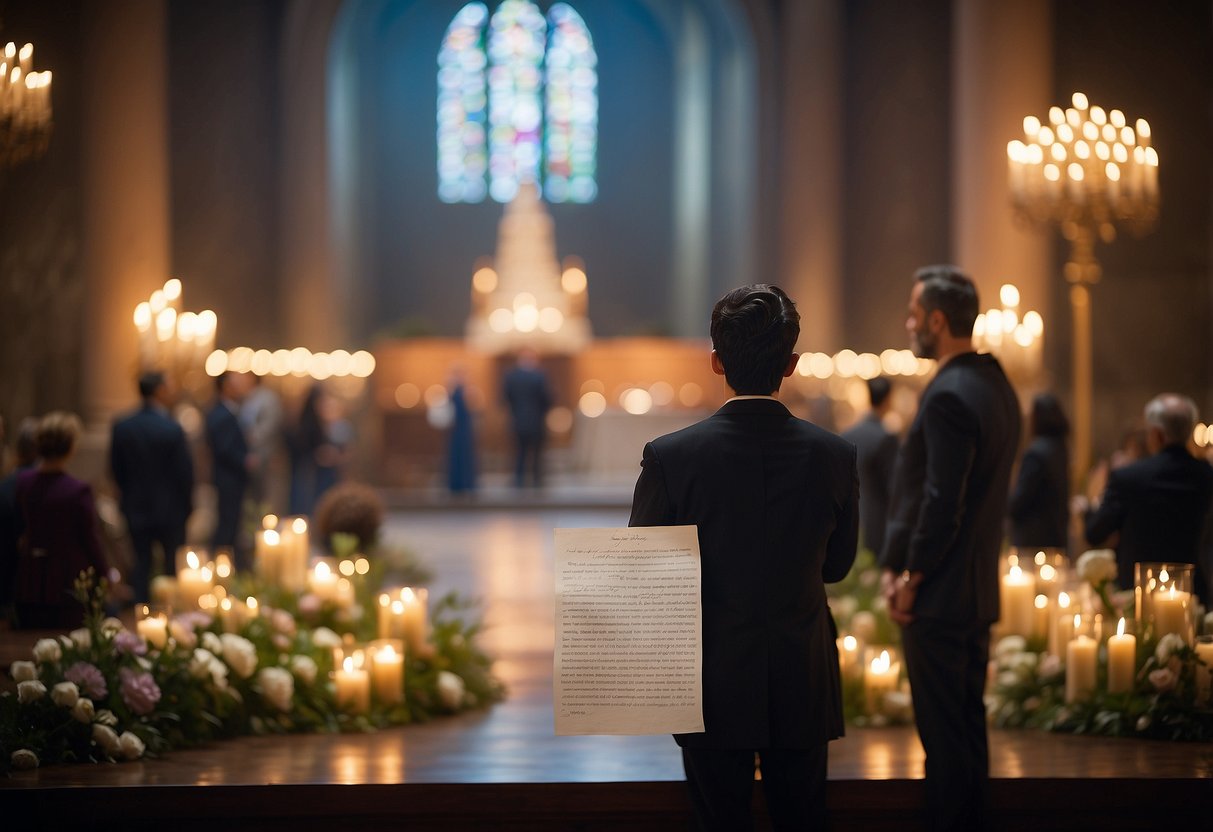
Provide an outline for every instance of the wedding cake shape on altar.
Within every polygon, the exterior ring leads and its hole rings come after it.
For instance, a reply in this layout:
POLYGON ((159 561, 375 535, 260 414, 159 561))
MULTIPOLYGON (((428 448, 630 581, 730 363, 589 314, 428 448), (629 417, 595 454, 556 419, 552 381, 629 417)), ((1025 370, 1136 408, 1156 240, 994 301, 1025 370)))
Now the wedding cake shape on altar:
POLYGON ((586 312, 587 287, 584 270, 572 264, 562 271, 557 259, 553 221, 533 183, 522 183, 514 199, 506 206, 498 231, 497 249, 492 268, 480 268, 473 277, 472 308, 465 332, 470 348, 493 354, 513 352, 526 347, 547 354, 575 354, 589 345, 592 335, 586 312))

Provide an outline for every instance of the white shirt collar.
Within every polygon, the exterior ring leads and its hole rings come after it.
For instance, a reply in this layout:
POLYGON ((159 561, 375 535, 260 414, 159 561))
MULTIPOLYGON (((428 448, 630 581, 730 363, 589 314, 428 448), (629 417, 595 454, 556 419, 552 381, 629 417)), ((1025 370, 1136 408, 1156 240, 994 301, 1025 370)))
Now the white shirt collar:
POLYGON ((763 400, 780 401, 777 397, 770 395, 738 395, 729 399, 724 403, 727 404, 735 401, 754 400, 763 400))

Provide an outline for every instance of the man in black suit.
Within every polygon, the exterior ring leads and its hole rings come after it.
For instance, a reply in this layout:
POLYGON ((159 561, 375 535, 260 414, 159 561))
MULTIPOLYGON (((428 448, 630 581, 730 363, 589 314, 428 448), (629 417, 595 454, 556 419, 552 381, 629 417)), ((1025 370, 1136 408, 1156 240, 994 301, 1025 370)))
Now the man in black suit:
POLYGON ((139 378, 138 388, 143 403, 139 409, 114 422, 110 450, 110 471, 120 493, 120 507, 125 517, 135 556, 130 582, 136 602, 147 602, 155 546, 161 547, 164 572, 172 576, 176 573, 175 552, 185 541, 186 524, 191 511, 194 480, 193 464, 184 431, 170 415, 174 392, 161 372, 146 372, 139 378))
POLYGON ((515 486, 521 488, 526 480, 526 471, 530 468, 531 484, 536 487, 542 484, 542 460, 543 446, 546 433, 546 416, 552 405, 552 399, 546 378, 540 368, 537 355, 532 350, 523 350, 518 357, 517 365, 506 374, 503 383, 503 397, 509 407, 516 446, 515 486))
POLYGON ((792 416, 776 396, 782 381, 796 367, 800 317, 791 300, 775 286, 757 285, 733 290, 717 303, 711 318, 711 366, 734 396, 709 419, 646 444, 631 511, 630 526, 697 525, 701 553, 704 733, 677 735, 695 811, 702 829, 749 829, 755 753, 759 755, 764 789, 776 828, 801 829, 823 821, 827 742, 843 734, 836 635, 823 584, 843 579, 853 563, 858 535, 858 486, 855 448, 837 436, 792 416))
POLYGON ((1197 421, 1197 409, 1192 399, 1174 394, 1161 394, 1150 401, 1145 408, 1147 446, 1152 455, 1110 472, 1100 505, 1086 516, 1085 537, 1092 546, 1103 544, 1113 533, 1120 532, 1117 544, 1118 584, 1123 590, 1134 587, 1134 564, 1143 561, 1196 563, 1196 589, 1204 604, 1209 605, 1209 580, 1198 554, 1213 500, 1213 466, 1190 455, 1187 445, 1197 421))
POLYGON ((987 668, 990 626, 999 616, 997 564, 1010 476, 1020 437, 1020 413, 1016 395, 995 357, 973 352, 970 339, 979 304, 974 282, 953 266, 931 266, 916 272, 906 325, 916 356, 938 360, 938 371, 921 396, 918 412, 899 453, 889 523, 880 563, 884 568, 883 587, 892 617, 902 625, 903 643, 919 735, 926 752, 927 807, 932 829, 976 830, 983 828, 988 784, 988 749, 983 698, 987 668))
POLYGON ((867 381, 871 406, 870 412, 850 429, 843 433, 842 437, 856 446, 861 495, 860 520, 862 545, 875 554, 879 554, 883 545, 890 493, 898 446, 897 436, 885 429, 882 420, 891 407, 891 384, 886 377, 875 377, 867 381))
POLYGON ((238 417, 239 404, 245 393, 244 380, 240 375, 226 372, 216 378, 217 401, 206 416, 207 442, 212 454, 212 473, 217 495, 217 522, 212 541, 214 547, 232 547, 238 568, 247 569, 252 565, 245 561, 245 548, 241 544, 239 535, 245 493, 256 458, 250 454, 249 446, 238 417))

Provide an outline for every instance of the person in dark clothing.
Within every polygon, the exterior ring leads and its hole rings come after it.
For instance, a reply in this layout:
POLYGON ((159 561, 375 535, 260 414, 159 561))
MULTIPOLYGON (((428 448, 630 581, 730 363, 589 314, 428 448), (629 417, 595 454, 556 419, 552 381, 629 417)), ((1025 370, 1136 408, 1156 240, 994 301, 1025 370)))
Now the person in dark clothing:
POLYGON ((161 549, 164 574, 176 575, 175 553, 185 542, 186 523, 192 510, 194 475, 192 458, 184 431, 169 413, 174 395, 164 375, 158 371, 142 374, 138 385, 142 404, 138 410, 117 420, 112 429, 110 452, 110 472, 120 492, 120 504, 133 545, 135 560, 130 582, 136 602, 147 602, 156 546, 161 549))
POLYGON ((546 435, 546 416, 552 405, 552 399, 546 378, 539 366, 537 354, 530 350, 523 350, 519 355, 517 365, 506 374, 503 383, 503 397, 509 408, 516 449, 514 484, 520 488, 526 484, 528 469, 531 485, 537 487, 543 484, 543 448, 546 435))
POLYGON ((212 458, 212 475, 217 494, 217 522, 212 541, 213 548, 229 547, 233 550, 238 568, 247 571, 252 565, 248 560, 248 550, 241 539, 240 532, 244 498, 252 467, 256 464, 256 458, 251 453, 239 419, 239 403, 244 393, 244 380, 235 373, 224 373, 216 378, 217 401, 206 416, 206 435, 212 458))
POLYGON ((1008 502, 1008 512, 1011 544, 1018 547, 1067 549, 1069 525, 1069 463, 1066 439, 1070 427, 1057 397, 1047 392, 1033 397, 1029 423, 1031 439, 1021 459, 1018 474, 1008 502))
POLYGON ((17 480, 20 474, 34 467, 37 461, 36 436, 38 421, 28 417, 19 424, 15 445, 16 460, 15 469, 0 481, 0 618, 12 603, 18 553, 17 545, 19 517, 16 495, 17 480))
POLYGON ((472 492, 476 487, 476 460, 475 437, 472 411, 469 407, 463 369, 458 367, 452 370, 450 382, 450 404, 452 412, 447 451, 447 482, 450 493, 456 495, 472 492))
POLYGON ((877 377, 867 381, 872 410, 841 436, 856 446, 861 494, 860 511, 861 544, 876 555, 881 551, 884 539, 890 492, 898 447, 897 436, 885 429, 882 420, 891 407, 891 384, 887 378, 877 377))

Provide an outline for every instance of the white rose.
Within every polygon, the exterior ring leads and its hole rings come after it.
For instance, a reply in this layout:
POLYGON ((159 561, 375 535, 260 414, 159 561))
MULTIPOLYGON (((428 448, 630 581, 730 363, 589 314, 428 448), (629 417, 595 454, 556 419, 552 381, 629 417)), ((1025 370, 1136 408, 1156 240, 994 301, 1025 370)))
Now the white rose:
POLYGON ((201 679, 210 676, 210 668, 215 656, 208 650, 204 648, 197 648, 194 651, 188 666, 188 671, 192 677, 201 679))
POLYGON ((91 632, 86 628, 79 628, 70 632, 69 636, 78 650, 87 650, 91 645, 91 632))
POLYGON ((71 716, 75 719, 84 724, 91 724, 95 713, 93 701, 87 698, 79 698, 72 708, 71 716))
POLYGON ((62 649, 59 642, 55 639, 45 638, 37 641, 33 650, 33 654, 36 661, 41 662, 58 662, 62 656, 62 649))
POLYGON ((320 627, 312 632, 312 641, 315 646, 321 648, 331 648, 339 646, 343 643, 341 639, 334 631, 326 627, 320 627))
POLYGON ((10 759, 13 768, 19 770, 31 770, 37 768, 39 764, 39 760, 35 752, 29 749, 19 749, 12 752, 10 759))
POLYGON ((1156 648, 1155 656, 1159 664, 1166 664, 1173 654, 1183 649, 1187 645, 1182 637, 1175 633, 1168 633, 1161 638, 1156 648))
POLYGON ((113 617, 108 617, 101 622, 101 631, 111 636, 115 635, 124 629, 124 624, 120 619, 113 617))
POLYGON ((30 703, 41 699, 47 694, 47 689, 41 681, 35 680, 23 681, 18 684, 18 701, 23 704, 30 703))
POLYGON ((995 647, 995 655, 1000 658, 1004 658, 1021 653, 1026 649, 1026 641, 1022 636, 1016 635, 1010 635, 1001 639, 995 647))
POLYGON ((116 726, 118 722, 117 717, 108 709, 103 709, 96 712, 96 722, 106 726, 116 726))
POLYGON ((170 623, 170 634, 180 647, 186 650, 191 650, 197 645, 197 637, 192 627, 183 622, 179 619, 173 619, 170 623))
POLYGON ((294 692, 294 679, 290 672, 281 667, 266 667, 259 671, 257 678, 257 684, 261 694, 268 702, 279 710, 285 712, 290 711, 294 692))
POLYGON ((998 674, 997 683, 998 684, 1004 687, 1012 687, 1018 684, 1019 680, 1019 676, 1015 673, 1011 671, 1004 671, 998 674))
POLYGON ((92 739, 106 755, 112 756, 119 752, 121 748, 120 740, 118 735, 110 726, 99 723, 93 723, 92 732, 92 739))
POLYGON ((290 664, 291 672, 302 682, 308 685, 312 684, 315 680, 318 670, 316 663, 311 657, 304 655, 296 655, 292 657, 290 664))
POLYGON ((294 635, 296 631, 296 623, 294 618, 288 611, 280 609, 274 609, 270 617, 271 627, 278 632, 287 635, 294 635))
POLYGON ((72 682, 67 681, 56 684, 51 691, 51 697, 55 704, 67 708, 72 708, 80 698, 78 687, 72 682))
POLYGON ((223 659, 232 670, 241 678, 249 678, 255 672, 257 664, 257 657, 255 648, 251 642, 241 636, 234 634, 225 633, 221 637, 223 659))
POLYGON ((462 704, 465 686, 463 679, 454 673, 445 670, 439 672, 437 679, 437 691, 440 700, 445 707, 451 710, 456 710, 462 704))
POLYGON ((135 760, 141 758, 145 750, 145 745, 139 737, 130 731, 126 731, 118 738, 120 751, 123 757, 128 760, 135 760))
POLYGON ((222 651, 222 644, 219 636, 212 632, 208 631, 204 631, 201 638, 201 646, 210 653, 214 655, 219 655, 222 651))
POLYGON ((1081 578, 1096 586, 1107 581, 1115 580, 1118 572, 1115 551, 1110 549, 1099 549, 1085 551, 1079 558, 1076 565, 1076 570, 1081 578))
POLYGON ((18 683, 37 679, 37 668, 33 661, 13 661, 10 670, 12 678, 18 683))
POLYGON ((212 681, 217 688, 222 689, 226 689, 228 684, 228 667, 222 661, 217 658, 212 658, 210 663, 209 670, 212 681))

